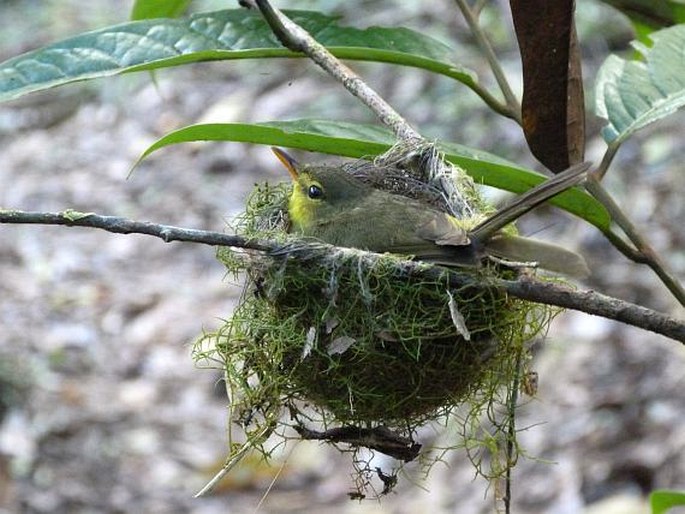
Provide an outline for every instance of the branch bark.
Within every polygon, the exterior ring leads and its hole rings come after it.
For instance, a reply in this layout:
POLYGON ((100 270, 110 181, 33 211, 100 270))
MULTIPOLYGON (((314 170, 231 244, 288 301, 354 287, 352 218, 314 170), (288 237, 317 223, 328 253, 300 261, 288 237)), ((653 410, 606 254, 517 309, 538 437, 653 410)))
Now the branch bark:
POLYGON ((391 129, 399 141, 421 142, 425 139, 395 110, 375 91, 370 87, 353 71, 341 62, 301 27, 295 23, 267 0, 255 0, 257 5, 266 21, 283 46, 294 52, 300 52, 306 55, 332 77, 339 81, 350 93, 361 100, 379 119, 386 126, 391 129))
MULTIPOLYGON (((413 261, 406 261, 398 264, 401 271, 410 275, 421 275, 434 279, 447 273, 450 285, 457 287, 470 286, 480 288, 499 288, 514 297, 530 301, 579 311, 617 321, 659 334, 685 344, 685 322, 641 306, 589 290, 577 290, 569 286, 543 281, 529 277, 523 277, 517 280, 491 280, 487 283, 480 281, 472 274, 413 261)), ((311 259, 333 250, 342 251, 330 245, 300 241, 282 242, 249 239, 242 236, 132 220, 122 217, 106 216, 69 210, 57 213, 41 212, 28 212, 13 210, 0 210, 0 223, 11 224, 37 224, 95 228, 121 234, 142 234, 157 237, 166 242, 179 241, 252 250, 276 256, 286 254, 293 258, 311 259)), ((359 250, 341 250, 359 253, 359 250)))

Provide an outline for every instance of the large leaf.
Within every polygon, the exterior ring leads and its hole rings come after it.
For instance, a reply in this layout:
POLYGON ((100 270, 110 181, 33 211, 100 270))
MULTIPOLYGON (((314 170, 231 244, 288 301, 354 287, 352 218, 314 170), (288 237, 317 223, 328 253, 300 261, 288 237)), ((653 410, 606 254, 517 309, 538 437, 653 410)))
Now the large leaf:
POLYGON ((652 33, 649 37, 653 42, 651 49, 635 42, 635 46, 645 61, 636 61, 626 60, 613 55, 606 60, 599 71, 596 84, 596 111, 599 116, 607 120, 608 124, 602 131, 603 139, 616 146, 636 131, 674 112, 685 104, 685 25, 678 25, 652 33))
POLYGON ((184 13, 191 0, 135 0, 130 17, 133 20, 137 20, 168 17, 171 18, 179 16, 184 13))
MULTIPOLYGON (((392 133, 376 126, 321 120, 297 120, 285 122, 273 122, 257 124, 230 123, 224 124, 204 124, 189 126, 165 135, 146 150, 140 160, 163 147, 174 144, 193 141, 236 141, 281 146, 356 158, 372 157, 384 152, 395 143, 392 133)), ((489 153, 473 149, 454 143, 440 143, 440 149, 444 151, 448 160, 462 167, 479 183, 517 193, 521 193, 542 182, 546 177, 532 171, 521 168, 516 165, 489 153)), ((552 199, 551 203, 592 223, 603 231, 609 230, 610 218, 604 207, 586 193, 578 189, 571 189, 552 199)))
POLYGON ((629 18, 635 31, 635 38, 642 42, 649 43, 649 35, 659 29, 681 23, 685 23, 685 0, 679 0, 602 0, 606 3, 616 8, 629 18))
POLYGON ((602 0, 607 4, 611 5, 624 13, 635 23, 652 28, 659 28, 685 22, 685 3, 681 0, 602 0))
POLYGON ((665 514, 673 507, 685 505, 685 492, 673 490, 655 490, 650 495, 650 503, 652 514, 665 514))
MULTIPOLYGON (((108 76, 120 73, 168 67, 190 62, 208 60, 283 57, 302 57, 281 46, 259 14, 243 9, 196 14, 188 19, 159 19, 135 21, 83 34, 13 58, 0 64, 0 101, 12 99, 27 93, 81 80, 108 76)), ((488 102, 497 103, 477 84, 475 74, 451 62, 452 50, 447 46, 425 35, 403 28, 388 28, 372 27, 364 30, 338 25, 337 19, 316 12, 302 11, 289 11, 288 15, 340 58, 391 63, 421 68, 445 75, 462 82, 473 89, 488 102)))
POLYGON ((579 52, 574 22, 574 0, 509 0, 523 66, 523 82, 522 117, 524 134, 532 153, 552 171, 559 172, 574 164, 582 161, 584 152, 584 118, 585 110, 579 52))

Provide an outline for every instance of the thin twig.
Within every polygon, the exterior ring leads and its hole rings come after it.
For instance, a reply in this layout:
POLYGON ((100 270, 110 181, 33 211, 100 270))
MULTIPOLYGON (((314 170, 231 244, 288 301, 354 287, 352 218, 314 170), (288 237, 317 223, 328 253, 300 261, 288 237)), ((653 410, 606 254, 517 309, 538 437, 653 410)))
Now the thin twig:
POLYGON ((257 6, 274 33, 285 47, 295 52, 302 52, 330 75, 342 83, 349 92, 358 98, 373 111, 383 124, 390 128, 398 139, 402 141, 424 141, 419 133, 377 93, 372 89, 353 71, 342 63, 300 26, 295 23, 266 0, 256 0, 257 6))
MULTIPOLYGON (((427 266, 423 263, 414 261, 398 262, 398 270, 408 275, 418 275, 433 279, 447 275, 451 287, 468 286, 483 289, 499 289, 514 297, 535 302, 576 310, 614 320, 660 334, 685 344, 685 322, 644 307, 588 290, 582 291, 563 285, 525 277, 517 280, 490 279, 488 283, 481 282, 472 274, 444 268, 439 266, 427 266)), ((299 241, 288 244, 267 240, 255 240, 240 236, 132 220, 124 218, 71 211, 56 213, 0 210, 0 223, 58 225, 96 228, 120 234, 143 234, 157 237, 166 242, 183 241, 209 245, 248 249, 275 255, 288 254, 291 258, 308 259, 319 257, 332 250, 356 252, 361 251, 340 249, 321 243, 307 243, 299 241)), ((369 255, 380 256, 371 252, 363 252, 369 255)))
POLYGON ((516 416, 519 393, 520 381, 523 371, 523 349, 520 349, 516 359, 516 373, 510 388, 510 395, 507 407, 507 426, 506 453, 507 463, 506 461, 505 484, 505 492, 503 497, 503 501, 505 508, 505 514, 511 514, 512 490, 512 471, 517 459, 516 450, 516 416))
POLYGON ((474 4, 471 9, 473 13, 477 18, 479 17, 482 10, 485 6, 488 1, 489 0, 477 0, 474 4))
POLYGON ((685 289, 676 276, 659 256, 617 204, 592 173, 585 182, 585 187, 608 211, 612 219, 622 230, 638 250, 638 259, 633 259, 649 266, 657 275, 681 305, 685 307, 685 289))
POLYGON ((611 228, 602 231, 603 234, 615 248, 621 252, 625 257, 634 262, 642 264, 646 264, 647 260, 645 256, 631 245, 630 243, 626 241, 618 234, 613 231, 611 228))
POLYGON ((11 224, 32 224, 73 226, 103 229, 109 232, 123 234, 141 234, 157 237, 166 242, 180 241, 197 243, 216 246, 240 247, 265 252, 276 251, 281 247, 273 242, 248 241, 245 237, 209 231, 176 227, 167 225, 137 221, 121 217, 99 215, 94 213, 69 210, 56 213, 42 212, 34 212, 0 209, 0 223, 11 224))
MULTIPOLYGON (((204 496, 212 492, 218 484, 236 465, 240 463, 243 458, 253 447, 252 445, 245 443, 240 449, 225 462, 223 467, 213 476, 211 480, 200 489, 195 495, 196 498, 204 496)), ((266 440, 274 432, 274 427, 270 424, 262 428, 260 434, 254 435, 255 439, 266 440)))
POLYGON ((593 173, 597 179, 597 181, 601 181, 607 172, 618 150, 619 145, 615 144, 609 144, 600 164, 596 170, 593 173))
POLYGON ((610 195, 603 186, 601 182, 618 150, 619 145, 614 143, 609 145, 598 168, 590 174, 586 183, 586 188, 607 210, 615 222, 634 245, 633 247, 611 232, 605 234, 613 245, 627 257, 636 262, 648 265, 659 277, 664 284, 679 302, 685 307, 685 289, 674 273, 658 255, 610 195))
POLYGON ((480 26, 478 22, 477 16, 468 4, 466 0, 455 0, 477 43, 487 60, 505 99, 509 113, 509 117, 515 120, 521 125, 522 123, 520 103, 514 94, 509 84, 505 74, 495 54, 491 44, 487 36, 480 26))
POLYGON ((364 447, 378 451, 399 460, 410 462, 417 458, 421 448, 421 444, 417 443, 410 438, 404 437, 383 426, 368 428, 352 426, 345 426, 332 428, 322 431, 313 430, 299 424, 293 427, 303 440, 321 440, 336 443, 345 443, 355 447, 364 447))

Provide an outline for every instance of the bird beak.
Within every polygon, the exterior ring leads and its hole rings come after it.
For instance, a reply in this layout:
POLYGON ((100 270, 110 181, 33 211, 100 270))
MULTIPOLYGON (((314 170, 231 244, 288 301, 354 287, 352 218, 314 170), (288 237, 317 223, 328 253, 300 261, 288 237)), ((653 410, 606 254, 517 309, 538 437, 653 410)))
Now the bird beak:
POLYGON ((285 166, 294 182, 298 180, 299 175, 297 169, 298 165, 297 161, 283 150, 279 148, 275 147, 271 147, 272 151, 281 162, 285 166))

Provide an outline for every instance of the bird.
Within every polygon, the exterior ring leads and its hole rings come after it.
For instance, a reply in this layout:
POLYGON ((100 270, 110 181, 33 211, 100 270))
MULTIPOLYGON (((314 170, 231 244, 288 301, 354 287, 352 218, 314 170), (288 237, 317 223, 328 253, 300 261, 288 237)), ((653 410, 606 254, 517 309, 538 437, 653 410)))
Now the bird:
POLYGON ((470 229, 466 223, 426 202, 375 188, 344 171, 340 166, 320 165, 301 165, 280 147, 271 149, 289 172, 293 182, 287 208, 290 221, 290 232, 308 238, 312 238, 332 245, 382 253, 407 255, 414 259, 449 267, 480 267, 486 259, 493 259, 504 264, 508 262, 538 267, 575 278, 583 278, 590 274, 584 258, 576 253, 556 245, 517 235, 502 229, 517 218, 563 191, 580 183, 585 179, 590 163, 583 163, 573 166, 515 199, 512 203, 470 229))

